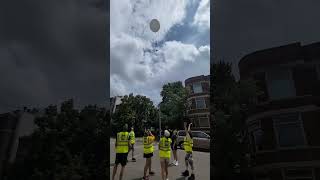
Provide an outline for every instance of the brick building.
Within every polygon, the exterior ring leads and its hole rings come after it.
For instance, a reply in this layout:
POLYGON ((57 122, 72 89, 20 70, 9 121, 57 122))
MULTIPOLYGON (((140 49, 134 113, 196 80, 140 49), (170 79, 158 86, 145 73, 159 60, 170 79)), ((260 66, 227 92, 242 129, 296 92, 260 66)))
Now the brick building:
POLYGON ((210 96, 210 75, 206 76, 202 75, 203 76, 198 76, 189 78, 185 80, 185 86, 189 91, 190 95, 189 93, 188 101, 190 105, 188 111, 187 110, 187 115, 189 119, 194 125, 193 130, 202 130, 208 133, 210 133, 210 112, 209 108, 210 96))
POLYGON ((258 105, 254 108, 249 110, 249 114, 246 120, 247 128, 250 138, 251 157, 252 169, 255 179, 263 179, 282 180, 291 179, 320 180, 320 174, 320 110, 320 43, 317 43, 303 46, 299 43, 295 43, 287 45, 255 52, 243 57, 239 63, 239 67, 241 79, 253 78, 260 81, 259 85, 265 94, 258 98, 258 105))

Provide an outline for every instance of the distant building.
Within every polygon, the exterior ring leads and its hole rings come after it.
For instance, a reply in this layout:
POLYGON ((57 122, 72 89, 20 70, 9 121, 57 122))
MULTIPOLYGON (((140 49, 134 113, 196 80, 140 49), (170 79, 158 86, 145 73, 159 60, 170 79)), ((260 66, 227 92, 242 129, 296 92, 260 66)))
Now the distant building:
MULTIPOLYGON (((19 141, 24 137, 32 134, 36 127, 34 123, 34 118, 35 118, 34 114, 28 112, 22 111, 16 111, 14 112, 0 114, 0 170, 0 179, 2 179, 7 166, 10 164, 14 163, 18 155, 16 152, 21 151, 22 147, 19 141)), ((20 156, 19 158, 24 158, 20 156)))
POLYGON ((258 98, 258 105, 254 108, 249 110, 249 114, 246 120, 247 128, 249 134, 250 140, 252 171, 256 179, 284 180, 291 179, 305 179, 316 180, 320 179, 320 130, 319 132, 320 123, 320 43, 303 46, 299 43, 296 43, 255 52, 245 56, 240 61, 239 66, 241 79, 253 78, 260 81, 260 87, 265 93, 258 98))
POLYGON ((209 107, 210 89, 210 78, 209 74, 208 76, 201 75, 201 76, 192 77, 185 80, 185 86, 189 91, 189 95, 188 99, 189 105, 190 105, 188 110, 187 111, 187 116, 189 119, 194 125, 192 128, 194 130, 201 130, 210 133, 210 111, 209 107))
POLYGON ((116 110, 118 106, 122 103, 122 98, 124 97, 120 96, 113 96, 115 97, 111 97, 110 100, 110 106, 111 114, 115 113, 116 110))

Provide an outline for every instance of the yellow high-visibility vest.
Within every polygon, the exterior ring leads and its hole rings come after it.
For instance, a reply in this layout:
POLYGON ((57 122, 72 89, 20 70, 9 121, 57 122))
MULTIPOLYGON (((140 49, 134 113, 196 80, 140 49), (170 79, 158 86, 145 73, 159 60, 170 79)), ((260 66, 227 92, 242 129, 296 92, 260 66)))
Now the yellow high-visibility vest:
POLYGON ((159 145, 159 155, 160 157, 169 158, 171 157, 171 150, 170 146, 172 142, 171 138, 162 137, 160 140, 159 145))
POLYGON ((192 152, 193 143, 193 139, 185 137, 184 139, 184 143, 183 143, 185 151, 186 152, 192 152))
POLYGON ((130 139, 130 143, 133 144, 135 144, 135 135, 134 131, 131 131, 129 134, 130 139))
POLYGON ((129 136, 128 132, 121 132, 117 133, 116 151, 116 153, 128 153, 128 140, 129 136))
POLYGON ((145 136, 144 138, 143 136, 144 149, 144 153, 147 154, 154 152, 153 142, 154 140, 154 136, 145 136))

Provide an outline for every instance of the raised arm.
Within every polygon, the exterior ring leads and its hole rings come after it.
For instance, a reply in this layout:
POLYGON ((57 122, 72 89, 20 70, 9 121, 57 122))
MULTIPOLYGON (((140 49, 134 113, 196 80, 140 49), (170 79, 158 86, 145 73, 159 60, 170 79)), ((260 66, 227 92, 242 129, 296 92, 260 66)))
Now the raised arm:
POLYGON ((188 127, 188 131, 190 131, 190 130, 192 123, 190 123, 188 127))

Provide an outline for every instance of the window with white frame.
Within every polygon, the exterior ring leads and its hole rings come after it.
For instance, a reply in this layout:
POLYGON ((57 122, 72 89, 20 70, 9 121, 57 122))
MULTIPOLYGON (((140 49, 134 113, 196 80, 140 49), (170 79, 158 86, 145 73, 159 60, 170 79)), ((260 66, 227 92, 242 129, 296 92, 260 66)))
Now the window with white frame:
POLYGON ((283 170, 285 171, 284 172, 285 180, 313 180, 315 179, 313 169, 311 168, 287 168, 283 170))
POLYGON ((275 116, 273 116, 274 129, 275 129, 277 139, 277 143, 279 148, 285 148, 300 147, 305 145, 305 138, 302 120, 301 119, 301 114, 299 113, 291 113, 289 114, 283 114, 275 116))
POLYGON ((292 79, 292 75, 291 70, 287 69, 278 69, 276 70, 271 70, 266 73, 267 86, 269 95, 271 100, 279 99, 281 98, 294 97, 296 94, 294 84, 292 79))
POLYGON ((197 83, 193 83, 193 92, 196 93, 202 93, 203 91, 202 86, 200 82, 195 82, 197 83))
POLYGON ((195 99, 196 105, 196 109, 205 109, 206 107, 205 99, 202 97, 201 98, 197 98, 195 99))

